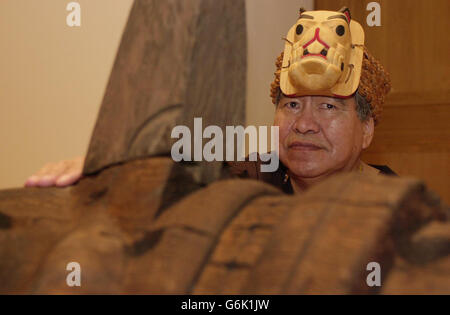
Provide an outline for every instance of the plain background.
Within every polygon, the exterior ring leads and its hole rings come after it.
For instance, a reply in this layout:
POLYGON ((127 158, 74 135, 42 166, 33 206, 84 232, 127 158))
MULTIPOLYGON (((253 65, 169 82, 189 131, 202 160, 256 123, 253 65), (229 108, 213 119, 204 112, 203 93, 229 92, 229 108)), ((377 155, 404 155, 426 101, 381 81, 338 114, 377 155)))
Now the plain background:
MULTIPOLYGON (((132 0, 77 0, 81 7, 81 27, 69 27, 66 23, 68 0, 0 0, 0 142, 1 146, 0 163, 0 189, 22 186, 26 178, 38 170, 45 164, 86 154, 89 142, 121 37, 132 4, 132 0)), ((281 39, 297 19, 299 8, 313 9, 313 0, 247 0, 248 54, 247 103, 246 112, 248 125, 272 125, 274 108, 269 96, 276 58, 285 46, 281 39)))

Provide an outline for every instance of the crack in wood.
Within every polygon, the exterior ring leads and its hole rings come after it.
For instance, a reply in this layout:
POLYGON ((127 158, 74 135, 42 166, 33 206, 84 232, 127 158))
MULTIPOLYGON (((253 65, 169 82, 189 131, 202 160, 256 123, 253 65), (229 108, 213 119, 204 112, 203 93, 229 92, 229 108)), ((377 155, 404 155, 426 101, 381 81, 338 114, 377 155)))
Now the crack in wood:
POLYGON ((11 217, 0 212, 0 229, 10 229, 12 226, 12 219, 11 217))

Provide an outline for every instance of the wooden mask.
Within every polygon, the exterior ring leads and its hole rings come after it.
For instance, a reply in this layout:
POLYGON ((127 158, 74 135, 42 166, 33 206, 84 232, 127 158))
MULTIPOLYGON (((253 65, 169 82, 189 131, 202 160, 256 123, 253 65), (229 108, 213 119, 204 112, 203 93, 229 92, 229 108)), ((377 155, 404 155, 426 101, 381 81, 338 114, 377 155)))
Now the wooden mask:
POLYGON ((347 97, 352 95, 358 87, 360 78, 363 54, 364 36, 363 27, 357 22, 352 20, 348 8, 344 8, 339 11, 301 11, 298 21, 289 31, 287 35, 284 53, 283 63, 280 76, 280 89, 287 96, 319 95, 335 97, 347 97))

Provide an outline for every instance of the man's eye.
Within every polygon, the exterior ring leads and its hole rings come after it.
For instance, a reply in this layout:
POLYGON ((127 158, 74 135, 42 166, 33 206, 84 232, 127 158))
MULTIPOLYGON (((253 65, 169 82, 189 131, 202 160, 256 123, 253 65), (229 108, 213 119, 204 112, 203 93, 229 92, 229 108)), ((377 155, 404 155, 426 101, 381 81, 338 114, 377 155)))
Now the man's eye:
POLYGON ((322 104, 322 108, 325 109, 329 110, 336 109, 336 106, 331 104, 322 104))
POLYGON ((285 105, 292 109, 294 109, 298 108, 298 105, 300 105, 296 102, 290 102, 285 105))

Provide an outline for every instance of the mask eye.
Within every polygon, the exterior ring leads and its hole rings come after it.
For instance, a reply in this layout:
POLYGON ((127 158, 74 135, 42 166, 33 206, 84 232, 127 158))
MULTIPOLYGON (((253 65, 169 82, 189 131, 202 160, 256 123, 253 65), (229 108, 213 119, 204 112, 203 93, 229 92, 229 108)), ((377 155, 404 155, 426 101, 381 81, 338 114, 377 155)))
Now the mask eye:
POLYGON ((296 34, 299 35, 303 32, 303 26, 300 24, 299 24, 296 29, 296 34))
POLYGON ((342 36, 345 34, 345 27, 341 25, 340 25, 336 27, 336 31, 337 35, 342 36))

